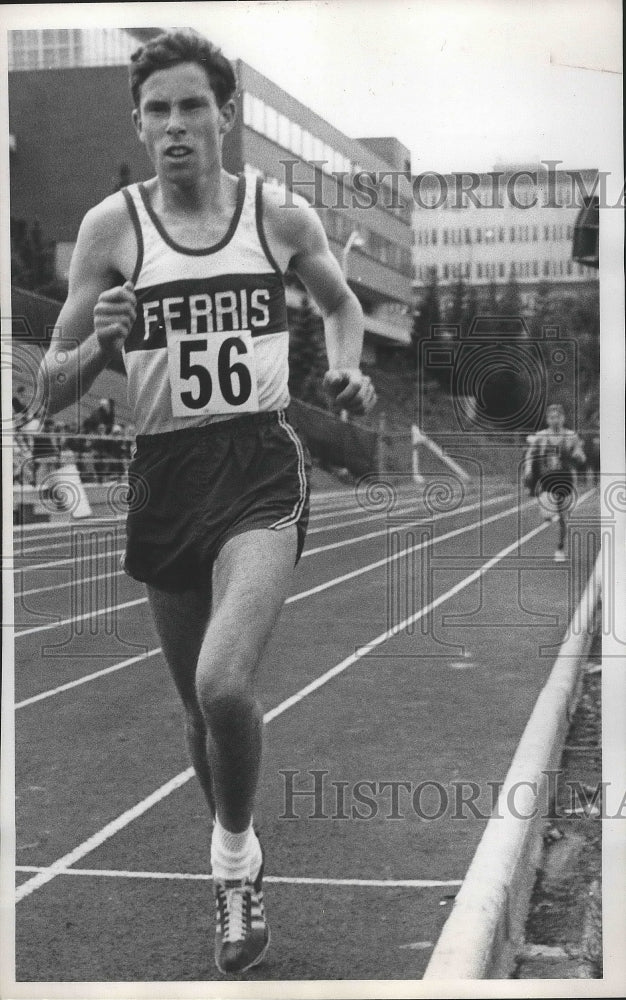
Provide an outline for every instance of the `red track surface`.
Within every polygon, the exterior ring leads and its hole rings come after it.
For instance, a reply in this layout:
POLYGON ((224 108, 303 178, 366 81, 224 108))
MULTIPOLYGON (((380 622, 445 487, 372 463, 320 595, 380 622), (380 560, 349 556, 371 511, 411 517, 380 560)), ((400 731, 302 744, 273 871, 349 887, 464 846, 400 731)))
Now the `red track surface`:
MULTIPOLYGON (((556 526, 542 528, 537 509, 496 483, 467 487, 465 495, 431 497, 441 507, 433 518, 413 486, 401 485, 398 504, 388 513, 346 491, 315 496, 307 547, 260 674, 260 695, 268 716, 263 773, 255 819, 266 849, 266 896, 273 940, 266 959, 247 979, 419 979, 485 826, 485 820, 457 802, 461 782, 475 782, 479 814, 488 815, 494 782, 502 780, 538 693, 546 679, 598 549, 597 495, 584 499, 573 518, 572 559, 560 566, 552 563, 556 526), (286 799, 286 789, 312 790, 317 779, 320 794, 286 799), (352 788, 358 781, 375 783, 360 788, 371 804, 358 803, 352 788), (389 782, 402 782, 395 810, 389 782)), ((161 654, 143 655, 159 647, 140 585, 116 573, 123 521, 26 529, 15 532, 17 841, 16 981, 204 981, 222 978, 213 965, 213 907, 209 870, 209 826, 198 784, 188 773, 180 707, 161 654), (140 805, 160 788, 164 792, 147 810, 140 805)))

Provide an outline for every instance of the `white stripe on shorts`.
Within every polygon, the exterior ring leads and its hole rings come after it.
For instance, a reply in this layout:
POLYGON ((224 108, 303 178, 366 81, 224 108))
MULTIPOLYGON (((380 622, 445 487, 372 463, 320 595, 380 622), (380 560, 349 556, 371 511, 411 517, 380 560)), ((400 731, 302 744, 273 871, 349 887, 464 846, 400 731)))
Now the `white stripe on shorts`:
POLYGON ((302 445, 297 435, 286 419, 283 412, 279 410, 278 415, 278 421, 280 425, 287 433, 295 445, 298 457, 298 475, 300 486, 300 495, 291 513, 282 518, 270 526, 273 529, 281 529, 298 522, 302 513, 306 499, 306 488, 305 457, 302 445))

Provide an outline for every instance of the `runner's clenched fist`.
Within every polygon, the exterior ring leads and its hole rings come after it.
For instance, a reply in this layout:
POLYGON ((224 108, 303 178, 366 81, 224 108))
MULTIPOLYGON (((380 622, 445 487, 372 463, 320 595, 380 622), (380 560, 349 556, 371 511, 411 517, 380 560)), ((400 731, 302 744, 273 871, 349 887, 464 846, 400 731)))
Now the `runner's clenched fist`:
POLYGON ((129 333, 136 316, 136 298, 132 282, 128 281, 122 286, 117 286, 101 293, 94 308, 94 331, 101 348, 105 354, 112 356, 120 352, 129 333))

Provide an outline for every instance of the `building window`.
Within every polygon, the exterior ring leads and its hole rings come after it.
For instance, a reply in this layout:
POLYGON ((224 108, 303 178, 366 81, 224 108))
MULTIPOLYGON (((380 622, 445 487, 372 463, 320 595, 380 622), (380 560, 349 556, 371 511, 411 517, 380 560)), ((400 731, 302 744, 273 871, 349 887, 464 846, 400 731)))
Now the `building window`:
POLYGON ((251 98, 252 105, 251 110, 251 126, 256 131, 263 134, 265 131, 265 107, 264 102, 253 96, 251 98))
POLYGON ((465 228, 464 233, 465 239, 465 243, 467 244, 471 244, 471 231, 469 228, 465 228))
POLYGON ((539 274, 539 264, 537 260, 534 260, 532 266, 533 272, 533 276, 537 277, 539 274))
POLYGON ((550 227, 548 226, 544 226, 544 240, 547 241, 550 239, 550 227))
POLYGON ((532 236, 533 242, 537 242, 538 240, 538 226, 534 225, 532 229, 532 236))
POLYGON ((505 266, 503 262, 500 262, 498 266, 498 274, 500 278, 504 278, 505 276, 505 266))
POLYGON ((443 276, 444 280, 448 280, 449 278, 449 268, 448 264, 444 264, 443 267, 443 276))
POLYGON ((480 244, 481 242, 482 244, 482 231, 480 228, 476 228, 476 243, 480 244))
POLYGON ((566 269, 567 275, 572 275, 572 262, 571 260, 567 260, 566 265, 566 269))
POLYGON ((516 235, 515 231, 515 227, 511 226, 513 227, 510 227, 509 240, 511 242, 515 242, 516 235))
POLYGON ((290 140, 290 148, 295 155, 302 156, 302 130, 301 126, 294 122, 290 122, 291 133, 290 140))
POLYGON ((433 228, 431 239, 432 245, 437 245, 437 231, 433 228))
POLYGON ((333 151, 330 169, 335 173, 342 173, 344 169, 343 162, 343 158, 341 154, 337 151, 333 151))
POLYGON ((265 133, 268 138, 274 142, 278 142, 278 115, 275 109, 267 105, 265 111, 265 133))
POLYGON ((243 124, 250 127, 252 123, 252 96, 247 92, 243 92, 243 124))
POLYGON ((444 229, 442 233, 442 241, 444 245, 448 245, 448 230, 444 229))
POLYGON ((498 236, 499 243, 500 242, 504 242, 505 240, 505 228, 503 227, 499 227, 498 236))
POLYGON ((291 128, 289 119, 279 113, 278 116, 278 141, 281 146, 286 149, 290 149, 291 141, 291 128))
POLYGON ((568 240, 572 240, 573 236, 573 226, 569 225, 567 227, 567 238, 568 240))
POLYGON ((550 272, 550 262, 546 260, 543 264, 543 275, 545 276, 549 276, 550 272))
POLYGON ((320 138, 313 136, 313 155, 312 159, 319 161, 324 159, 324 145, 320 138))
POLYGON ((476 270, 477 278, 482 278, 483 274, 482 264, 477 262, 476 266, 476 270))

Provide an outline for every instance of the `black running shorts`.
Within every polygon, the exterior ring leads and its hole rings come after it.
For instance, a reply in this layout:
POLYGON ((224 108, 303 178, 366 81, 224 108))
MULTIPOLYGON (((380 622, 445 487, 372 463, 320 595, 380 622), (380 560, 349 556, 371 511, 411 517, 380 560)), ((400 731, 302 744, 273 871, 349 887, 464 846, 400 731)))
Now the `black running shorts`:
POLYGON ((547 472, 540 476, 535 487, 535 493, 538 497, 544 492, 550 494, 553 502, 559 511, 568 512, 573 507, 576 497, 576 488, 574 478, 571 472, 555 470, 547 472))
POLYGON ((308 521, 310 457, 282 410, 268 413, 252 414, 201 427, 147 436, 138 435, 136 452, 129 469, 130 494, 126 551, 122 561, 125 571, 135 579, 167 591, 181 591, 210 583, 213 563, 225 542, 236 534, 259 528, 280 529, 296 525, 298 541, 296 562, 301 556, 308 521))

